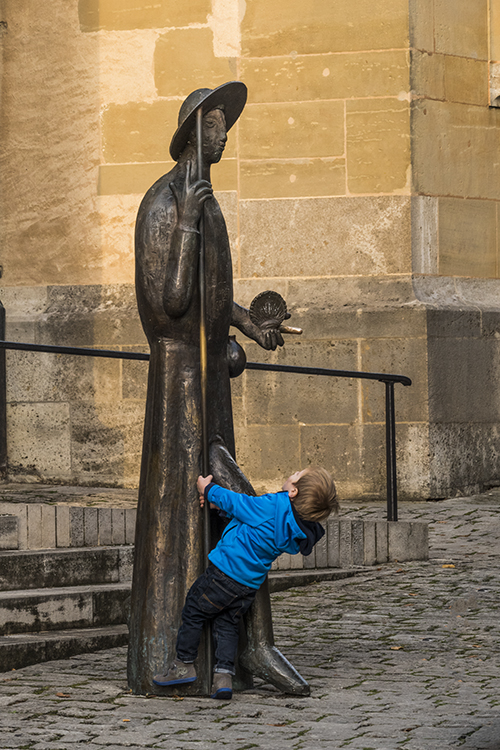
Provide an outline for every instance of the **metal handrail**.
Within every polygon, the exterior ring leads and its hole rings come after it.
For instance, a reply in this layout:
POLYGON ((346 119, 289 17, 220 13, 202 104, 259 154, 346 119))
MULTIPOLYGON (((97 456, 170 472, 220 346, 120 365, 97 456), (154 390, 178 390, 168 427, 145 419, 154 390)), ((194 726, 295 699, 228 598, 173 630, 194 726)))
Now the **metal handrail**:
MULTIPOLYGON (((398 383, 408 387, 413 383, 408 376, 386 373, 378 373, 298 366, 285 365, 251 362, 246 362, 246 369, 301 374, 373 380, 385 383, 386 431, 387 506, 387 521, 398 521, 397 494, 396 458, 395 416, 394 385, 398 383)), ((147 361, 151 358, 148 353, 132 352, 124 352, 111 350, 15 342, 0 340, 0 351, 5 349, 57 353, 69 355, 99 357, 147 361)))

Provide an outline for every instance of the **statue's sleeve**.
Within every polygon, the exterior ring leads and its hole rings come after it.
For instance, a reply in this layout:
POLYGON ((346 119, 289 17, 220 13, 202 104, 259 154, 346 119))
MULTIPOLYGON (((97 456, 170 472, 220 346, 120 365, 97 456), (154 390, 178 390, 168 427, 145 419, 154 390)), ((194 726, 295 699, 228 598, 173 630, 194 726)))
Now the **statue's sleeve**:
POLYGON ((197 260, 199 236, 198 232, 185 232, 178 225, 176 203, 168 187, 161 195, 161 200, 157 199, 147 208, 140 207, 136 227, 136 282, 139 307, 147 311, 147 315, 155 325, 164 323, 168 318, 178 318, 185 314, 189 307, 196 287, 197 260))
POLYGON ((137 216, 135 237, 136 259, 136 287, 139 309, 143 318, 146 316, 147 320, 155 326, 160 325, 166 317, 163 307, 163 292, 166 269, 166 262, 172 242, 173 229, 176 220, 175 213, 175 207, 170 200, 160 205, 149 206, 146 201, 147 194, 137 216))

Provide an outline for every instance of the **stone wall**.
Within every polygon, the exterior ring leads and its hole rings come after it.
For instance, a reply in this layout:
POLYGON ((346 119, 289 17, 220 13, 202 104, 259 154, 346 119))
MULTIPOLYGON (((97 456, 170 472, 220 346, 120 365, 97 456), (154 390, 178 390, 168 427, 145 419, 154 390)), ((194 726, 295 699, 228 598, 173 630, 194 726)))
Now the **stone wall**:
MULTIPOLYGON (((314 1, 307 10, 296 0, 191 0, 151 4, 142 0, 56 0, 26 5, 4 0, 2 111, 2 234, 3 287, 0 297, 7 311, 7 337, 28 341, 144 350, 145 340, 136 314, 133 289, 133 225, 142 193, 171 166, 167 150, 181 101, 192 89, 239 78, 249 86, 249 103, 231 133, 223 161, 213 169, 214 186, 226 217, 233 253, 236 301, 247 305, 255 294, 271 287, 284 295, 303 336, 287 339, 285 350, 270 355, 249 342, 246 346, 249 360, 404 373, 414 379, 412 388, 396 387, 400 492, 406 497, 435 497, 472 490, 500 473, 495 445, 499 424, 497 370, 500 325, 498 295, 498 111, 489 107, 499 43, 500 0, 386 0, 314 1)), ((9 453, 12 477, 65 482, 134 486, 138 479, 146 365, 140 363, 62 358, 51 355, 9 353, 9 453)), ((312 461, 334 470, 343 497, 384 495, 384 389, 382 384, 247 372, 233 386, 239 460, 258 490, 272 487, 289 471, 312 461)))

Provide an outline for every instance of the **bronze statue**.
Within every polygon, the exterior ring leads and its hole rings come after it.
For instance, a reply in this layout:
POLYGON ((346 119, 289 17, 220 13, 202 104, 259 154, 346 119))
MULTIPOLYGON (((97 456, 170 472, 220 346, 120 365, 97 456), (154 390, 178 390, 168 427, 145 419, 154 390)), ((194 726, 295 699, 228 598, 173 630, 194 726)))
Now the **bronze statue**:
MULTIPOLYGON (((200 88, 189 95, 179 111, 179 125, 169 149, 177 165, 150 188, 140 205, 136 225, 136 287, 139 312, 151 349, 138 509, 130 627, 128 670, 129 685, 134 693, 170 694, 173 689, 156 687, 151 677, 170 662, 175 652, 175 638, 187 589, 204 568, 202 517, 195 482, 202 469, 200 355, 200 306, 199 283, 200 218, 204 229, 205 326, 207 347, 207 423, 210 473, 219 484, 235 491, 256 494, 235 462, 228 353, 228 337, 230 324, 268 350, 283 345, 279 319, 274 325, 260 326, 251 320, 249 311, 233 302, 232 267, 226 224, 210 183, 210 166, 220 161, 230 129, 240 116, 246 101, 246 88, 242 82, 229 82, 213 90, 200 88), (195 124, 197 116, 204 132, 197 151, 195 124)), ((286 692, 307 696, 310 687, 274 646, 269 595, 266 580, 245 620, 247 645, 240 657, 240 687, 250 687, 252 675, 259 676, 286 692)), ((198 661, 198 682, 175 690, 183 694, 208 694, 211 682, 207 646, 202 644, 198 661)), ((234 340, 229 360, 234 362, 234 340)))

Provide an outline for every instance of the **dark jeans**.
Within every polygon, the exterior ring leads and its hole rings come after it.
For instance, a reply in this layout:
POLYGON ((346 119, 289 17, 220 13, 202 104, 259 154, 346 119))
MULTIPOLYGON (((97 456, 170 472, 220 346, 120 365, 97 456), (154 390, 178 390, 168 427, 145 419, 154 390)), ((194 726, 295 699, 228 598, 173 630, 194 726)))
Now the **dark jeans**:
POLYGON ((184 662, 193 662, 197 656, 200 639, 204 623, 208 620, 213 620, 213 634, 215 646, 215 670, 234 674, 234 665, 238 643, 238 624, 241 617, 248 609, 254 600, 257 590, 246 586, 229 577, 210 563, 205 572, 197 579, 188 592, 182 614, 182 623, 178 632, 176 650, 178 659, 184 662))

